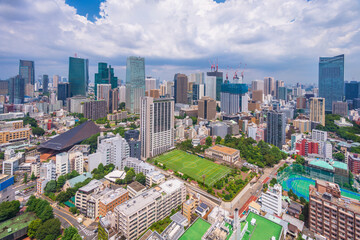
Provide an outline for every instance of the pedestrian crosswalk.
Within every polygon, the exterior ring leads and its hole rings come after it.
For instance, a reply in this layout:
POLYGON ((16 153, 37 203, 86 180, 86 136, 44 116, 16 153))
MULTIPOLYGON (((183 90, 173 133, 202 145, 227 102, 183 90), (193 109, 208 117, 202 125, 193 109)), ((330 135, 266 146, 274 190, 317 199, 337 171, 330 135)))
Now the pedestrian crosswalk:
POLYGON ((94 232, 90 230, 85 228, 84 226, 80 225, 79 224, 78 229, 80 234, 81 232, 85 234, 86 236, 90 236, 94 235, 94 232))

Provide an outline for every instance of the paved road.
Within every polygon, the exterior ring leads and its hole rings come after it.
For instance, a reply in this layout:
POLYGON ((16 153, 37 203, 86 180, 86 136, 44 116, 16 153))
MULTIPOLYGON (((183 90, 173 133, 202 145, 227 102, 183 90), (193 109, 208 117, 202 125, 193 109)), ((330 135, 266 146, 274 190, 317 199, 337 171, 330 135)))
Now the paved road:
POLYGON ((82 224, 78 223, 77 219, 69 212, 61 207, 57 206, 57 203, 53 201, 45 196, 40 197, 48 201, 51 205, 53 209, 54 215, 56 217, 59 219, 63 227, 66 228, 70 226, 76 227, 78 229, 79 233, 83 238, 83 239, 92 240, 97 238, 97 233, 92 232, 95 229, 91 229, 86 227, 82 224))

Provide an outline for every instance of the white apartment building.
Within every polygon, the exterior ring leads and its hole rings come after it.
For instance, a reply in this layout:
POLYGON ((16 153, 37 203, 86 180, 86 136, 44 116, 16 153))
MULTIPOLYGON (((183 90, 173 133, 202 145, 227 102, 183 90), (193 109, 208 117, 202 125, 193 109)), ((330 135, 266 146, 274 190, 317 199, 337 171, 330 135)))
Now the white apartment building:
POLYGON ((159 171, 152 171, 146 174, 146 185, 147 187, 151 187, 154 184, 158 185, 164 182, 165 182, 165 175, 164 175, 159 171))
POLYGON ((44 163, 40 166, 40 178, 43 178, 47 180, 56 180, 56 166, 53 162, 52 160, 48 161, 50 162, 44 163))
POLYGON ((143 161, 136 158, 130 157, 129 157, 124 160, 124 167, 133 168, 136 174, 137 174, 141 172, 145 175, 155 170, 155 167, 143 161))
POLYGON ((312 132, 312 140, 315 141, 323 141, 323 142, 327 141, 327 133, 328 132, 324 131, 313 129, 312 132))
POLYGON ((101 199, 111 196, 108 194, 110 194, 114 191, 109 188, 102 189, 98 188, 90 195, 88 200, 87 203, 87 207, 86 216, 93 219, 97 218, 99 215, 99 204, 101 199))
POLYGON ((116 136, 108 133, 108 136, 98 136, 98 145, 96 153, 89 155, 89 169, 90 173, 94 168, 96 168, 101 162, 104 166, 110 164, 114 164, 117 169, 123 169, 124 165, 123 160, 128 157, 130 153, 130 149, 127 141, 118 134, 116 136))
POLYGON ((182 182, 176 179, 172 179, 163 183, 156 187, 152 188, 138 196, 116 207, 114 211, 115 213, 115 225, 116 229, 124 234, 125 238, 131 240, 136 239, 148 228, 155 222, 165 218, 170 214, 172 209, 174 209, 185 201, 186 197, 186 187, 182 182))
POLYGON ((92 193, 93 193, 97 190, 102 186, 102 182, 94 179, 95 180, 92 180, 86 185, 78 189, 75 196, 75 205, 79 210, 82 214, 87 215, 88 201, 90 198, 92 193))
POLYGON ((153 157, 162 153, 174 147, 174 100, 169 98, 163 98, 155 99, 151 97, 142 97, 141 100, 140 128, 141 154, 141 158, 144 160, 148 158, 153 157))
POLYGON ((76 170, 79 174, 83 174, 84 170, 84 156, 82 152, 78 151, 70 152, 70 151, 68 152, 70 168, 70 173, 72 170, 76 170))
POLYGON ((264 193, 262 193, 262 205, 261 210, 271 214, 275 214, 279 216, 281 216, 282 208, 282 188, 280 184, 277 184, 272 187, 269 186, 268 190, 264 193))
POLYGON ((67 152, 63 152, 56 155, 56 171, 57 177, 67 174, 70 170, 69 157, 67 152))

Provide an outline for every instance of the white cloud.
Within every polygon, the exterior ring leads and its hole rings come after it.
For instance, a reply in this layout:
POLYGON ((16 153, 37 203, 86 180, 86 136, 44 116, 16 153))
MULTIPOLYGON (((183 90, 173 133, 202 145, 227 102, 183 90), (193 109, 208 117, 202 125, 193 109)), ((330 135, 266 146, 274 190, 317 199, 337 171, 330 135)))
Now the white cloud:
MULTIPOLYGON (((316 0, 312 1, 300 0, 229 0, 219 5, 211 0, 183 0, 179 1, 169 0, 108 0, 100 5, 100 16, 93 23, 82 16, 76 14, 76 9, 66 4, 64 0, 2 0, 0 4, 0 61, 5 64, 11 59, 17 63, 19 58, 29 58, 45 62, 51 60, 59 62, 64 72, 68 57, 76 52, 81 56, 88 57, 92 63, 102 60, 118 65, 124 62, 126 56, 131 55, 143 56, 156 62, 158 66, 153 66, 148 70, 161 74, 160 69, 169 72, 169 66, 178 66, 177 71, 190 71, 190 69, 203 69, 207 64, 207 59, 218 57, 224 68, 228 65, 235 67, 241 62, 248 62, 250 76, 257 77, 262 73, 276 74, 282 71, 290 74, 291 67, 299 73, 296 62, 314 64, 318 56, 346 53, 351 64, 359 56, 360 20, 358 19, 360 8, 358 0, 316 0), (199 63, 194 65, 194 59, 198 59, 199 63)), ((316 80, 315 72, 306 73, 306 68, 299 72, 316 80)), ((14 75, 3 71, 0 76, 14 75)), ((355 67, 350 71, 358 73, 355 67)), ((42 69, 46 70, 46 65, 41 65, 42 69)), ((288 78, 295 81, 291 74, 288 78)))

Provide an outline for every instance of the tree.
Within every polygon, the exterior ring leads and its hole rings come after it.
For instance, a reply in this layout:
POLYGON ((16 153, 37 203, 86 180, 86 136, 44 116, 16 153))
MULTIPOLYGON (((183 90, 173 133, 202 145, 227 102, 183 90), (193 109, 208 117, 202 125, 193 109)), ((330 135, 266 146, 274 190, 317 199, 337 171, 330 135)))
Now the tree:
POLYGON ((36 233, 38 229, 41 225, 42 221, 40 219, 36 219, 34 220, 30 223, 30 224, 28 228, 28 232, 27 233, 30 238, 34 238, 36 233))
POLYGON ((71 240, 82 240, 81 236, 79 234, 75 234, 71 240))
POLYGON ((40 136, 44 135, 45 132, 44 129, 43 129, 39 127, 36 127, 32 128, 32 133, 35 135, 40 136))
POLYGON ((60 190, 62 188, 66 181, 65 177, 63 175, 59 176, 59 177, 57 181, 57 187, 56 185, 57 190, 60 190))
POLYGON ((276 183, 277 185, 277 179, 276 178, 272 178, 270 182, 270 186, 273 187, 276 183))
POLYGON ((32 180, 30 181, 34 181, 36 178, 35 174, 34 176, 34 171, 31 175, 30 179, 32 180))
POLYGON ((205 141, 206 141, 206 145, 209 146, 213 145, 212 144, 212 138, 209 136, 208 136, 205 141))
POLYGON ((216 144, 220 144, 220 143, 222 139, 220 136, 217 136, 215 142, 216 144))
POLYGON ((78 209, 75 207, 70 207, 70 209, 69 209, 71 213, 75 215, 77 212, 78 214, 78 209))
POLYGON ((20 202, 16 200, 12 201, 4 201, 0 203, 0 222, 3 221, 4 221, 13 217, 19 212, 20 208, 20 202))
POLYGON ((60 219, 55 218, 53 219, 48 220, 45 222, 39 227, 35 235, 36 239, 41 240, 46 239, 55 240, 60 234, 60 228, 61 224, 59 220, 60 219))
MULTIPOLYGON (((48 205, 44 207, 43 211, 39 214, 37 214, 40 219, 44 222, 50 219, 54 218, 53 211, 52 207, 49 205, 48 205)), ((45 199, 44 201, 46 201, 45 199)))
POLYGON ((25 172, 23 180, 23 183, 27 183, 28 181, 28 174, 25 172))
POLYGON ((146 183, 146 179, 145 175, 141 172, 137 174, 135 180, 142 184, 143 185, 147 184, 146 183))
POLYGON ((125 177, 124 182, 127 184, 132 182, 134 177, 136 176, 135 172, 133 168, 130 168, 127 172, 125 177))
POLYGON ((57 184, 55 180, 50 180, 46 185, 44 190, 46 191, 44 192, 56 192, 56 188, 57 184))
POLYGON ((69 197, 67 193, 62 191, 62 192, 59 193, 56 197, 56 201, 60 202, 58 203, 63 203, 67 201, 72 197, 70 195, 69 197))
POLYGON ((73 236, 76 234, 78 234, 78 232, 77 228, 71 226, 69 227, 64 230, 64 234, 62 238, 60 239, 63 240, 72 240, 73 236))
POLYGON ((304 204, 306 203, 306 199, 304 197, 300 197, 300 201, 303 205, 304 204))
POLYGON ((339 161, 343 162, 345 159, 345 157, 343 153, 339 152, 334 154, 333 153, 333 157, 339 161))
POLYGON ((125 102, 121 102, 119 105, 119 109, 118 107, 119 110, 124 110, 125 108, 125 102))
POLYGON ((232 138, 230 134, 228 134, 225 136, 224 143, 226 144, 231 142, 232 138))

